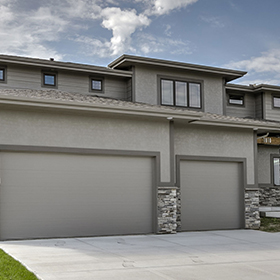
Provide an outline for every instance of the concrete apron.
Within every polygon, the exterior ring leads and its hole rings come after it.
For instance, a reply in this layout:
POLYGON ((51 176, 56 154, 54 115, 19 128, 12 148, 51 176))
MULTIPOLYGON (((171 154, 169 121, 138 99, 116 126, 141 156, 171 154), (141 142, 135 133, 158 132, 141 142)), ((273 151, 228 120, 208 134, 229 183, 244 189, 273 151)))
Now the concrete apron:
POLYGON ((102 237, 86 238, 52 239, 0 242, 0 248, 21 262, 41 279, 47 280, 60 279, 81 279, 85 280, 90 279, 98 280, 115 279, 147 279, 151 280, 170 279, 213 279, 217 280, 232 279, 271 279, 280 279, 280 233, 268 233, 251 230, 228 230, 226 231, 196 232, 184 232, 176 234, 102 237))

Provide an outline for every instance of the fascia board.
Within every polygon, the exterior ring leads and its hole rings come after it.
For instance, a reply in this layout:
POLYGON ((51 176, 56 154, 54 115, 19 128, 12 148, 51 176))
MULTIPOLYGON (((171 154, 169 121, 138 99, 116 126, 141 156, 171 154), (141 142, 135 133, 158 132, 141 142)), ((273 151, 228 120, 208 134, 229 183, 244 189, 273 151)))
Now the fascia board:
POLYGON ((14 59, 0 58, 0 63, 7 63, 23 65, 38 67, 45 68, 50 68, 62 70, 81 72, 109 75, 115 76, 128 77, 132 77, 133 73, 130 71, 126 71, 122 70, 112 69, 104 67, 94 66, 89 66, 87 65, 83 67, 80 64, 76 65, 71 63, 71 67, 70 65, 64 65, 63 66, 64 62, 42 62, 32 61, 32 59, 28 60, 20 59, 22 60, 14 59))
POLYGON ((266 130, 280 131, 280 124, 279 126, 267 125, 261 124, 243 123, 218 121, 216 119, 215 121, 211 120, 211 121, 201 119, 196 121, 191 122, 191 124, 217 126, 228 127, 239 128, 252 129, 257 131, 258 130, 266 130))
POLYGON ((186 70, 198 71, 203 72, 209 73, 229 76, 233 76, 237 78, 244 76, 247 72, 238 70, 227 69, 215 67, 199 65, 184 63, 169 61, 162 60, 158 59, 154 59, 122 56, 118 59, 112 63, 107 66, 114 68, 112 69, 114 69, 122 64, 126 62, 133 63, 139 63, 152 65, 156 66, 167 67, 176 68, 186 70))
POLYGON ((69 110, 84 111, 102 113, 109 113, 126 115, 130 115, 148 117, 161 117, 166 119, 171 117, 173 119, 180 119, 189 121, 197 120, 201 118, 203 113, 193 114, 191 113, 187 114, 183 114, 179 112, 174 112, 166 111, 144 108, 134 108, 103 105, 104 104, 82 103, 65 101, 47 100, 37 100, 29 98, 7 97, 0 96, 0 106, 2 105, 7 108, 8 105, 13 106, 29 107, 51 109, 55 110, 58 109, 69 110))

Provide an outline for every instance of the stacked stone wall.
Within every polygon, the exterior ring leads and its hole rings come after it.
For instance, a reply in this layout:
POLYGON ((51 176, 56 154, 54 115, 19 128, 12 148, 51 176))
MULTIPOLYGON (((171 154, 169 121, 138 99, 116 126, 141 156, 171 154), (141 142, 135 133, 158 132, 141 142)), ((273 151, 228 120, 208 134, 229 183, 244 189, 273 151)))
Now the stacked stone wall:
POLYGON ((176 233, 177 227, 177 190, 174 188, 161 188, 159 189, 158 190, 158 233, 176 233))
POLYGON ((258 190, 246 190, 245 193, 245 227, 248 229, 259 229, 260 225, 259 205, 259 198, 260 194, 258 190))
POLYGON ((278 208, 280 205, 280 188, 272 187, 263 187, 261 188, 260 189, 260 206, 275 207, 277 206, 278 208))

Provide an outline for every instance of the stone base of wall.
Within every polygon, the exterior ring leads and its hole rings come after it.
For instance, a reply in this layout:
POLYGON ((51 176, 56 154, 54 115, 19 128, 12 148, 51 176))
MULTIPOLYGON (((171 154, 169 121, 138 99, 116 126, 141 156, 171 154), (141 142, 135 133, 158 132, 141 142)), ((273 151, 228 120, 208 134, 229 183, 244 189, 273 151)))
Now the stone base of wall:
POLYGON ((177 193, 175 188, 167 189, 168 188, 163 188, 158 190, 158 233, 176 233, 177 227, 177 193))
MULTIPOLYGON (((175 233, 180 230, 181 226, 180 212, 181 206, 180 190, 175 188, 158 188, 158 233, 175 233)), ((245 190, 245 228, 250 229, 259 229, 260 225, 259 204, 259 200, 260 194, 259 190, 245 190)))
POLYGON ((260 225, 259 205, 259 197, 260 195, 258 190, 246 190, 245 193, 245 228, 250 229, 259 229, 260 225))
POLYGON ((277 207, 279 207, 280 205, 280 188, 272 187, 261 187, 260 190, 260 206, 277 207))

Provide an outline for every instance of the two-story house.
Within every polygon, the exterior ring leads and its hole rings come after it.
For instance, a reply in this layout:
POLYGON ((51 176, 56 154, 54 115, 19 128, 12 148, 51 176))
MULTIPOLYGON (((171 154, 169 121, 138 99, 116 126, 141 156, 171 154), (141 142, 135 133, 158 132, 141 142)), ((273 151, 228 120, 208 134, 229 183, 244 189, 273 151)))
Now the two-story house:
POLYGON ((277 174, 277 162, 278 146, 260 144, 270 135, 277 136, 280 132, 278 108, 280 88, 273 86, 242 86, 229 83, 247 74, 242 71, 126 55, 121 56, 106 67, 2 55, 0 60, 0 239, 42 238, 126 234, 165 233, 175 233, 179 231, 248 228, 259 228, 259 187, 275 189, 277 174))

